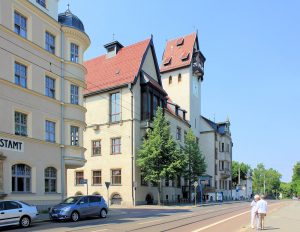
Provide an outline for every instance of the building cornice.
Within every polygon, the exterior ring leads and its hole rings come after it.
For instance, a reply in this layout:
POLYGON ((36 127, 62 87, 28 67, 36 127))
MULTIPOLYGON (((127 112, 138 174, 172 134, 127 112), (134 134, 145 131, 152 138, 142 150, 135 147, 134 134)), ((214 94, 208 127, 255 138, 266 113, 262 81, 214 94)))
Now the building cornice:
POLYGON ((73 125, 82 126, 83 126, 85 129, 87 125, 84 121, 76 120, 76 119, 64 118, 64 121, 69 123, 73 125))
POLYGON ((71 27, 65 26, 62 25, 62 30, 65 34, 66 35, 71 37, 77 40, 79 39, 83 44, 84 45, 84 49, 82 50, 86 51, 86 50, 90 45, 91 42, 90 39, 87 34, 77 29, 71 27))

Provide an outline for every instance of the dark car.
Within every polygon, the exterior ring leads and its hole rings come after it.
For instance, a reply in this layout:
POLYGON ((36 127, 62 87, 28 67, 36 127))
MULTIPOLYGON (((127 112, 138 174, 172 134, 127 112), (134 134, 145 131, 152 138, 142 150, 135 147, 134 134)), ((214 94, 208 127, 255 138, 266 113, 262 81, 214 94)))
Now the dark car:
POLYGON ((81 218, 87 217, 98 216, 102 218, 106 218, 108 210, 107 204, 106 203, 102 196, 96 195, 92 195, 90 196, 79 196, 69 197, 59 204, 54 206, 49 209, 49 213, 50 219, 55 220, 66 220, 70 219, 72 221, 77 221, 81 218))

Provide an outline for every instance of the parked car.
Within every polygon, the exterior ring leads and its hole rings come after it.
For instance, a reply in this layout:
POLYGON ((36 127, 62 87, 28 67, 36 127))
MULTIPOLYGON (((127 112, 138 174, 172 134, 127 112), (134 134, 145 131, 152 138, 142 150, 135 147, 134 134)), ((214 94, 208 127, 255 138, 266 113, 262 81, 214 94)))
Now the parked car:
POLYGON ((5 226, 18 225, 22 227, 26 228, 30 226, 32 221, 38 216, 38 211, 36 206, 33 206, 28 204, 24 202, 18 201, 9 200, 5 201, 0 201, 0 227, 5 226))
POLYGON ((55 220, 66 220, 77 221, 80 219, 85 217, 98 216, 102 218, 106 218, 108 210, 107 204, 106 203, 102 196, 96 195, 92 195, 90 196, 77 196, 69 197, 59 204, 54 206, 49 209, 49 213, 50 219, 55 220))

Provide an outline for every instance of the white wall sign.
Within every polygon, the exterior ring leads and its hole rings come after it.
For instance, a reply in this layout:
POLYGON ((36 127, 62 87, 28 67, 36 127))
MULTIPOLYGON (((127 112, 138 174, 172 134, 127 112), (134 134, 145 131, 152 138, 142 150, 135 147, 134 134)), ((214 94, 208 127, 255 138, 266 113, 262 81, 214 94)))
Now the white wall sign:
POLYGON ((24 142, 18 141, 12 139, 8 139, 0 137, 0 151, 1 149, 5 150, 21 152, 24 152, 24 142))

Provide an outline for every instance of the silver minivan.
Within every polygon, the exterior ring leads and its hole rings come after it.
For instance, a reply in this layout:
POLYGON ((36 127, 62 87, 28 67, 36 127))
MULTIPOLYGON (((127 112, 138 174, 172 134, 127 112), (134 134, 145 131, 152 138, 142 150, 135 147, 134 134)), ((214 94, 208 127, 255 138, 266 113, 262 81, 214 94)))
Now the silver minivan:
POLYGON ((102 218, 106 218, 108 210, 107 204, 106 203, 102 196, 98 195, 90 195, 88 196, 79 196, 69 197, 59 204, 54 206, 49 209, 49 213, 50 219, 55 220, 67 220, 69 219, 73 221, 77 221, 81 218, 93 216, 98 216, 102 218))
POLYGON ((7 226, 16 225, 20 225, 20 226, 25 228, 30 226, 31 222, 38 216, 38 212, 36 206, 32 206, 26 203, 20 201, 16 201, 8 200, 6 201, 0 201, 0 227, 7 226))

